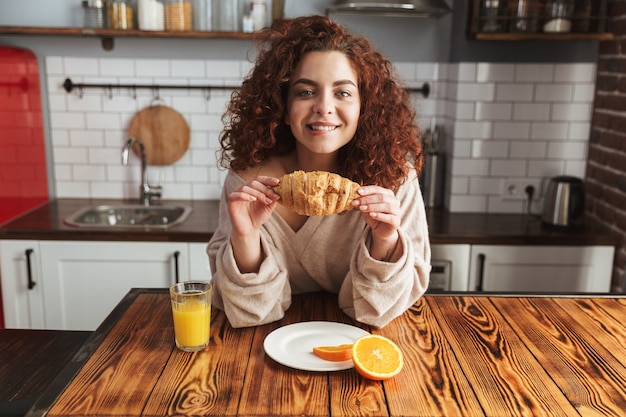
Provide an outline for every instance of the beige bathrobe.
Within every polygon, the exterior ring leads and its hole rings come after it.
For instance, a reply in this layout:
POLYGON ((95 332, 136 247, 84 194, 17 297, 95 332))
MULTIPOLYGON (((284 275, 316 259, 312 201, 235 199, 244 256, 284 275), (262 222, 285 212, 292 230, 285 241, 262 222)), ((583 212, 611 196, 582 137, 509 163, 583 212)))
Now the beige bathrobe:
POLYGON ((271 322, 281 319, 291 303, 291 295, 319 291, 337 292, 339 306, 346 314, 360 322, 378 327, 383 327, 410 307, 427 290, 430 270, 430 246, 424 205, 417 178, 414 174, 401 186, 396 194, 400 201, 402 221, 399 230, 403 251, 399 260, 393 264, 370 257, 370 230, 359 211, 353 210, 342 214, 320 217, 310 217, 301 229, 295 232, 276 211, 261 229, 261 243, 265 257, 257 273, 241 273, 236 265, 229 237, 232 227, 227 208, 228 195, 244 181, 232 171, 226 176, 219 212, 219 226, 209 243, 207 249, 212 271, 214 289, 213 298, 214 306, 224 311, 233 327, 247 327, 271 322))

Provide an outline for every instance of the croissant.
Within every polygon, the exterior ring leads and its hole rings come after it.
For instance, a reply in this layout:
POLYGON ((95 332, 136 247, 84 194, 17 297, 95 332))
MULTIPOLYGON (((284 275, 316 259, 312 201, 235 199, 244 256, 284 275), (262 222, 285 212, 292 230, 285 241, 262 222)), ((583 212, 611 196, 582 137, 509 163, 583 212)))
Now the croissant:
POLYGON ((358 197, 356 191, 361 185, 337 174, 321 171, 306 172, 302 171, 296 171, 292 173, 283 175, 280 184, 274 189, 280 196, 279 202, 289 209, 299 214, 309 216, 322 216, 340 213, 352 209, 352 201, 358 197))

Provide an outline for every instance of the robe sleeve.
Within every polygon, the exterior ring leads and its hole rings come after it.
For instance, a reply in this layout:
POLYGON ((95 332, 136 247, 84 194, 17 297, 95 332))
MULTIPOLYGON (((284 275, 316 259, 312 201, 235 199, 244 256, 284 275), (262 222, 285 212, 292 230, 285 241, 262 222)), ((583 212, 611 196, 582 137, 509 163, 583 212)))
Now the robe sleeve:
POLYGON ((266 255, 257 273, 241 273, 234 258, 230 237, 232 226, 227 206, 228 194, 243 182, 234 173, 229 172, 224 185, 219 208, 219 218, 218 227, 208 244, 207 248, 213 280, 213 305, 224 311, 232 327, 246 327, 268 323, 281 319, 291 303, 291 293, 286 266, 283 257, 262 231, 261 236, 262 251, 266 255))
POLYGON ((360 239, 358 245, 351 258, 349 271, 339 291, 339 305, 345 313, 360 322, 381 328, 400 315, 415 303, 426 291, 429 280, 431 256, 428 229, 423 199, 417 176, 410 176, 397 192, 401 207, 401 224, 398 230, 402 253, 397 262, 389 263, 372 258, 369 251, 372 230, 367 226, 360 239))

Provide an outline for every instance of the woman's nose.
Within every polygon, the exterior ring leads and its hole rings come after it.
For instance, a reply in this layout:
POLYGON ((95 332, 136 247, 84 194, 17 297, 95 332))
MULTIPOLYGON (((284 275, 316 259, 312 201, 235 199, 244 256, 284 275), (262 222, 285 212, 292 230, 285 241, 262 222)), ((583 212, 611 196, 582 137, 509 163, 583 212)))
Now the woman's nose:
POLYGON ((315 113, 325 115, 333 113, 334 107, 332 100, 327 94, 320 94, 315 102, 313 109, 315 113))

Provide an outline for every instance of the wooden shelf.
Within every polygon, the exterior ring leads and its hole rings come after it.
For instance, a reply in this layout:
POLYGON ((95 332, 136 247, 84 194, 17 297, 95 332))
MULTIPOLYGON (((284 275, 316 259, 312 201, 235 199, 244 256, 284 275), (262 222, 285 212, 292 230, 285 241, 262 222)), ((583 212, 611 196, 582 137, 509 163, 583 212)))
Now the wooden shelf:
POLYGON ((471 35, 472 38, 476 40, 489 41, 526 41, 530 40, 555 41, 595 40, 600 41, 613 39, 614 35, 611 33, 483 33, 479 32, 471 35))
POLYGON ((97 29, 77 27, 33 27, 11 26, 0 26, 0 35, 28 35, 39 36, 43 35, 64 36, 98 37, 103 38, 139 37, 148 38, 190 38, 205 39, 209 38, 220 39, 240 39, 244 40, 253 38, 253 33, 235 32, 201 31, 153 31, 131 30, 103 29, 97 29))
MULTIPOLYGON (((591 8, 587 10, 585 15, 578 14, 572 20, 572 27, 586 27, 585 31, 576 31, 564 33, 551 33, 539 32, 531 33, 509 32, 480 32, 483 20, 481 16, 481 0, 470 0, 468 4, 467 38, 479 41, 577 41, 582 40, 601 41, 614 39, 614 34, 606 32, 607 12, 607 0, 599 0, 591 2, 591 8)), ((505 8, 498 11, 496 18, 506 29, 515 19, 510 9, 505 8)), ((539 11, 537 24, 540 31, 542 26, 543 14, 539 11)))

